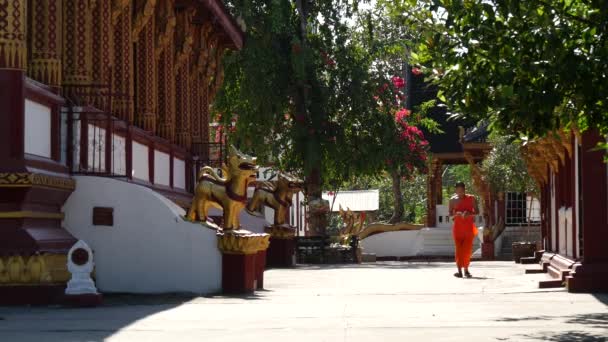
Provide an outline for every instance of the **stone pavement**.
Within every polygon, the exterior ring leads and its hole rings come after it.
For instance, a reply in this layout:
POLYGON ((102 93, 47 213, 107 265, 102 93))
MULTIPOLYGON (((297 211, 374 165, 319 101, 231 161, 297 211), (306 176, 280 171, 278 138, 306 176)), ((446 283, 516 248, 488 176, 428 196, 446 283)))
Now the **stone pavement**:
POLYGON ((0 342, 23 341, 51 342, 58 341, 240 341, 288 342, 305 341, 594 341, 608 341, 608 295, 569 294, 563 290, 539 290, 537 284, 545 275, 523 275, 524 266, 508 262, 477 262, 471 267, 475 279, 454 279, 452 263, 425 263, 380 262, 373 264, 333 266, 311 266, 292 269, 267 271, 265 281, 267 290, 247 298, 162 296, 110 296, 103 307, 90 309, 0 307, 0 342))

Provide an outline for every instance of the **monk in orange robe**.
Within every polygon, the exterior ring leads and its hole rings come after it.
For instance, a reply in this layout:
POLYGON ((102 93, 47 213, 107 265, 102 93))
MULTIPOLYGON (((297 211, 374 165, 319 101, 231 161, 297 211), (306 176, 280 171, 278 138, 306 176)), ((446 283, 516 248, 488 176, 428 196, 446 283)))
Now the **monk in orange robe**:
POLYGON ((466 194, 464 183, 460 182, 456 184, 455 190, 456 194, 450 199, 449 206, 449 211, 454 223, 453 226, 453 235, 455 246, 455 258, 458 270, 459 271, 453 275, 462 279, 463 275, 462 271, 464 268, 464 276, 471 279, 472 275, 469 271, 470 260, 473 252, 473 243, 478 231, 474 221, 474 216, 478 213, 476 201, 474 196, 466 194))

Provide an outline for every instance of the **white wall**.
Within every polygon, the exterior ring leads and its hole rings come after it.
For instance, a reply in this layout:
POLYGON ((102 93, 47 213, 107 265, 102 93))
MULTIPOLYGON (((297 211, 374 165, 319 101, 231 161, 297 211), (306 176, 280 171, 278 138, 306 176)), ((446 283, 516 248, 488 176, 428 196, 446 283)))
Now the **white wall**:
POLYGON ((181 219, 185 214, 184 210, 154 191, 145 187, 109 178, 82 176, 76 176, 77 187, 64 206, 65 218, 64 225, 68 231, 91 246, 95 254, 97 285, 101 292, 150 293, 189 292, 207 294, 221 291, 221 255, 217 247, 216 232, 201 225, 188 222, 181 219), (92 210, 93 206, 114 207, 114 226, 92 226, 92 210))
POLYGON ((148 151, 148 146, 142 144, 134 141, 132 143, 132 154, 133 164, 132 177, 147 181, 149 181, 148 151))
POLYGON ((364 253, 369 253, 376 254, 377 257, 405 257, 418 255, 422 252, 424 245, 424 239, 422 235, 422 231, 407 231, 387 232, 373 235, 361 241, 361 245, 364 253))
MULTIPOLYGON (((401 257, 424 256, 441 256, 450 257, 454 256, 454 243, 451 228, 434 228, 424 228, 420 230, 387 232, 373 235, 362 240, 361 243, 364 253, 372 253, 379 257, 401 257)), ((480 228, 478 236, 474 241, 474 255, 480 255, 480 247, 483 236, 483 228, 480 228)))
POLYGON ((155 150, 154 153, 154 164, 155 162, 154 171, 154 183, 163 185, 168 186, 170 185, 170 155, 161 151, 155 150))
POLYGON ((25 153, 51 158, 51 108, 27 99, 26 99, 25 102, 25 126, 24 145, 25 153))
POLYGON ((558 212, 559 234, 559 248, 558 252, 563 255, 573 256, 572 243, 573 239, 572 238, 573 231, 572 222, 572 208, 561 207, 558 212))
POLYGON ((550 187, 551 197, 550 208, 551 240, 551 250, 558 252, 558 242, 556 238, 557 236, 557 226, 556 209, 555 186, 555 176, 553 172, 550 172, 550 187))
POLYGON ((174 157, 173 164, 174 169, 173 176, 174 177, 173 182, 174 188, 185 189, 186 187, 185 176, 186 178, 185 172, 186 168, 185 165, 185 161, 174 157))

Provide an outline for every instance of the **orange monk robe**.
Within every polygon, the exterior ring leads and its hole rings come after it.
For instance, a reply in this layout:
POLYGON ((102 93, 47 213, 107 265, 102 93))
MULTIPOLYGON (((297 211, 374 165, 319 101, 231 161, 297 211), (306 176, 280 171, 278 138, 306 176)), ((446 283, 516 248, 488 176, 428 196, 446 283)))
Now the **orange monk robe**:
POLYGON ((455 246, 455 257, 458 268, 468 268, 473 251, 473 242, 478 233, 478 230, 474 222, 474 213, 476 213, 474 196, 470 195, 465 195, 453 208, 453 212, 467 212, 471 215, 468 216, 454 215, 453 235, 455 246))

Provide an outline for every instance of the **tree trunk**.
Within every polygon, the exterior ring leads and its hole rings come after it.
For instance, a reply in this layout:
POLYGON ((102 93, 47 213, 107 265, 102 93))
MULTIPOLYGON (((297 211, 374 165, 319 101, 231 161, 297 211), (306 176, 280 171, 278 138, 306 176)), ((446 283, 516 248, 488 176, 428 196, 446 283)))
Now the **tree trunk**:
POLYGON ((396 223, 401 222, 404 212, 403 196, 401 190, 401 178, 398 173, 398 172, 393 170, 392 172, 391 170, 392 188, 394 200, 394 210, 393 215, 389 221, 392 224, 396 223))

